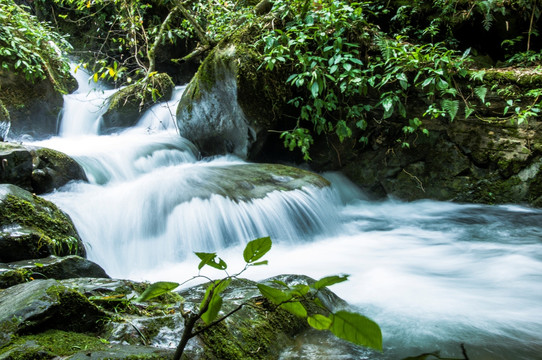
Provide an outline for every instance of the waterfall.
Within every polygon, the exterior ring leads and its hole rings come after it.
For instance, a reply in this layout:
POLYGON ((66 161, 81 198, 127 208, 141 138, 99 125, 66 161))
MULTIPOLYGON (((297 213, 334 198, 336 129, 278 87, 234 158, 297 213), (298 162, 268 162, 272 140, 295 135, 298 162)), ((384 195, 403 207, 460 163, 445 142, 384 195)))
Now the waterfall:
MULTIPOLYGON (((542 349, 542 210, 516 206, 467 205, 428 201, 405 203, 393 200, 373 202, 339 173, 324 174, 332 183, 331 187, 306 186, 292 191, 275 190, 255 199, 241 199, 224 195, 226 191, 217 178, 224 179, 224 170, 247 164, 233 155, 201 160, 193 144, 179 136, 174 120, 175 108, 184 87, 178 87, 171 101, 151 107, 135 127, 107 135, 97 135, 97 125, 107 98, 114 90, 82 88, 67 97, 59 136, 35 144, 58 149, 75 158, 84 168, 90 181, 72 183, 46 196, 70 215, 88 249, 89 258, 101 265, 114 277, 154 281, 162 280, 183 281, 197 273, 197 260, 193 251, 217 251, 233 270, 242 267, 242 245, 253 238, 271 235, 274 245, 268 256, 269 265, 250 269, 246 276, 259 279, 283 273, 297 273, 317 277, 341 273, 351 274, 349 281, 332 287, 338 294, 381 325, 384 338, 384 353, 369 355, 375 359, 396 359, 439 350, 444 357, 462 357, 459 344, 464 343, 471 359, 539 359, 542 349)), ((297 349, 284 349, 295 358, 297 349)))

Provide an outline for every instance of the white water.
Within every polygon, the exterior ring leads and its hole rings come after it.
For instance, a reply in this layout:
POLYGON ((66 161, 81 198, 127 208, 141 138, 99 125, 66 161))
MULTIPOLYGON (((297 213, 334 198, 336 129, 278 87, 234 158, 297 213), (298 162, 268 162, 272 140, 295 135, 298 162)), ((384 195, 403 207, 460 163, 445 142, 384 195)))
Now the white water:
MULTIPOLYGON (((250 269, 248 277, 260 279, 283 273, 297 273, 317 277, 340 273, 352 274, 349 281, 332 287, 338 294, 381 325, 384 338, 384 354, 354 352, 351 358, 395 359, 441 350, 441 355, 461 358, 460 342, 464 344, 471 359, 542 359, 542 211, 518 206, 476 206, 427 201, 408 203, 394 201, 372 202, 339 174, 327 174, 334 186, 330 189, 306 188, 302 191, 270 193, 266 198, 247 202, 235 202, 217 195, 198 196, 202 188, 213 189, 213 171, 243 161, 232 157, 198 160, 197 149, 177 135, 172 116, 183 88, 178 88, 173 100, 150 110, 136 127, 113 135, 99 136, 97 132, 102 103, 109 92, 83 90, 67 97, 59 136, 36 144, 61 150, 77 159, 85 167, 90 183, 75 182, 46 197, 69 213, 88 248, 89 258, 98 263, 113 277, 155 281, 162 280, 183 281, 196 274, 198 262, 192 251, 218 251, 233 270, 241 268, 243 243, 256 237, 270 235, 274 242, 269 266, 250 269)), ((303 357, 290 349, 293 358, 303 357)))

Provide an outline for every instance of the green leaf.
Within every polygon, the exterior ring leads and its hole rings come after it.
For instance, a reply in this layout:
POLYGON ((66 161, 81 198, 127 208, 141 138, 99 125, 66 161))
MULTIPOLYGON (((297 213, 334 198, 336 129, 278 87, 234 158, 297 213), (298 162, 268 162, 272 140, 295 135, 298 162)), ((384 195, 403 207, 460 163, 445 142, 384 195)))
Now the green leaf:
POLYGON ((458 112, 459 108, 459 100, 452 100, 444 99, 446 100, 442 100, 442 108, 447 112, 450 117, 450 121, 454 120, 458 112))
POLYGON ((329 330, 330 327, 332 323, 331 319, 323 315, 319 314, 314 314, 316 315, 310 316, 307 319, 308 324, 315 329, 320 330, 329 330))
POLYGON ((268 261, 266 260, 258 262, 254 263, 251 263, 252 267, 253 266, 268 265, 268 261))
POLYGON ((219 270, 224 270, 227 268, 227 264, 220 258, 218 258, 218 262, 214 259, 217 257, 216 253, 211 253, 195 252, 195 253, 201 260, 201 261, 198 266, 198 270, 200 270, 206 265, 210 266, 219 270))
POLYGON ((319 87, 318 82, 314 81, 312 84, 311 89, 311 91, 313 98, 317 98, 319 93, 319 87))
POLYGON ((222 292, 228 287, 231 282, 231 278, 226 278, 228 279, 216 281, 208 286, 206 290, 206 293, 200 305, 200 310, 202 309, 207 301, 208 297, 211 296, 209 303, 208 309, 203 313, 201 317, 204 322, 208 324, 215 320, 220 310, 223 303, 223 300, 220 294, 222 292))
POLYGON ((331 332, 338 337, 358 345, 370 347, 382 351, 382 336, 380 328, 374 321, 366 317, 356 313, 344 311, 340 311, 330 316, 332 323, 330 329, 331 332))
POLYGON ((336 276, 328 276, 320 279, 313 284, 312 287, 317 290, 339 283, 343 282, 348 280, 349 275, 344 275, 340 276, 334 275, 336 276))
POLYGON ((209 324, 216 319, 221 308, 223 303, 223 301, 222 297, 218 294, 214 294, 211 299, 209 303, 209 306, 206 312, 201 315, 201 319, 207 324, 209 324))
POLYGON ((474 111, 474 109, 467 106, 465 108, 465 119, 467 119, 474 111))
POLYGON ((258 289, 259 289, 261 294, 269 300, 276 305, 278 305, 286 301, 290 300, 291 296, 284 292, 284 291, 262 284, 257 284, 258 289))
POLYGON ((139 297, 134 300, 137 302, 144 302, 161 295, 169 292, 179 286, 179 284, 175 282, 156 282, 147 287, 143 293, 139 297))
POLYGON ((298 301, 295 301, 291 302, 281 303, 280 307, 295 315, 299 317, 306 318, 308 314, 304 306, 298 301))
MULTIPOLYGON (((270 237, 261 237, 263 238, 256 239, 249 242, 246 246, 243 252, 243 257, 246 263, 252 263, 264 256, 272 247, 272 242, 270 237)), ((262 264, 263 263, 258 263, 258 265, 262 264)))

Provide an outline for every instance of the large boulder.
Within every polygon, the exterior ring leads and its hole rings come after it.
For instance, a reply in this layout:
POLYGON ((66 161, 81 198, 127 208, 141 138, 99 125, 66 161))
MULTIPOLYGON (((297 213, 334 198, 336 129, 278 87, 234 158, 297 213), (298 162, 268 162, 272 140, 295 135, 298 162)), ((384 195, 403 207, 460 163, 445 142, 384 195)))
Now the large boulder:
POLYGON ((69 255, 86 256, 85 248, 70 218, 52 203, 14 185, 4 184, 0 186, 0 261, 5 263, 28 259, 44 258, 50 255, 64 256, 69 255))
POLYGON ((109 105, 107 111, 103 114, 100 126, 100 132, 107 133, 120 129, 130 127, 136 124, 145 111, 158 101, 165 101, 170 99, 175 86, 168 74, 163 73, 152 76, 147 83, 143 81, 124 87, 113 95, 109 100, 109 105))
POLYGON ((186 89, 177 109, 177 121, 180 134, 198 146, 203 155, 211 155, 231 153, 245 159, 255 159, 260 155, 270 135, 269 130, 277 128, 280 117, 288 106, 287 99, 291 98, 291 89, 284 84, 289 74, 283 71, 267 71, 260 69, 261 57, 249 44, 256 40, 259 33, 256 24, 242 28, 232 36, 225 39, 211 51, 186 89))
POLYGON ((87 178, 81 166, 74 160, 68 156, 60 152, 55 150, 12 143, 0 143, 0 183, 8 183, 13 184, 38 194, 50 192, 64 185, 70 181, 77 180, 82 180, 86 182, 87 178))

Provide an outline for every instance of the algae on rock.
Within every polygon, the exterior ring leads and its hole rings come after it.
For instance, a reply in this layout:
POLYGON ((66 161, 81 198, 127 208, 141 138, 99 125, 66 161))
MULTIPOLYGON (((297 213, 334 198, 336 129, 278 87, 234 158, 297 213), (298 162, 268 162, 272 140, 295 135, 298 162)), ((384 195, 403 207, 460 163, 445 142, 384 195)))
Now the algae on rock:
POLYGON ((51 255, 79 255, 84 257, 86 253, 84 246, 70 218, 52 203, 14 185, 5 184, 0 186, 0 262, 9 262, 21 260, 42 258, 51 255))

